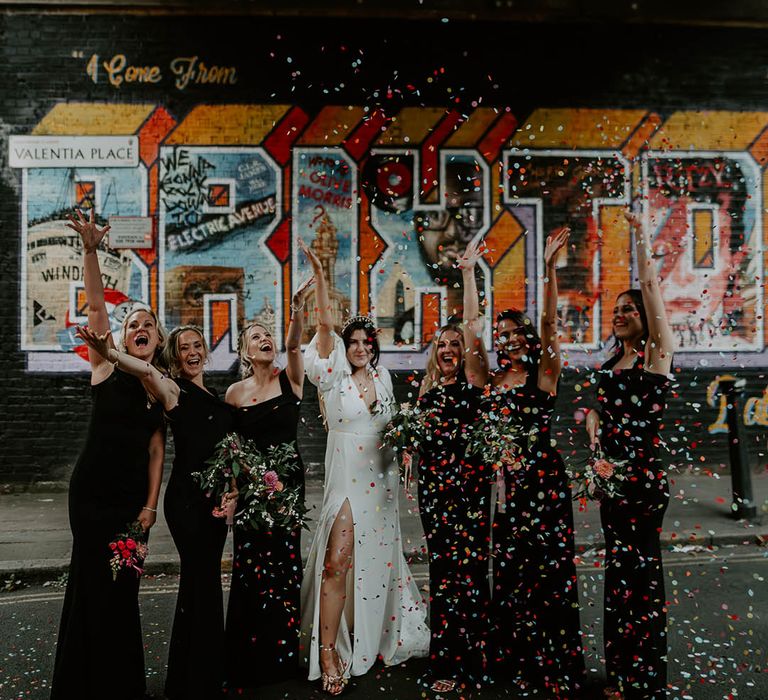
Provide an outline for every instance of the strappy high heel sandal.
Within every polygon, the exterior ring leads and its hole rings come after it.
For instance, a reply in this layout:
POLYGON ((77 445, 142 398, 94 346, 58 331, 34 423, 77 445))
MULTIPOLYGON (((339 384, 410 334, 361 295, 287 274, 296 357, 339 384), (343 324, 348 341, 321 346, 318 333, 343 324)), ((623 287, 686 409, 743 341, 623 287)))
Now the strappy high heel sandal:
POLYGON ((339 671, 335 674, 330 674, 321 670, 321 678, 322 690, 332 696, 338 696, 343 692, 348 683, 349 679, 344 676, 346 666, 341 659, 335 647, 327 647, 320 644, 319 649, 320 653, 324 651, 335 655, 336 666, 339 671))
POLYGON ((430 689, 434 692, 438 692, 445 693, 455 690, 457 683, 455 679, 438 679, 433 682, 430 689))

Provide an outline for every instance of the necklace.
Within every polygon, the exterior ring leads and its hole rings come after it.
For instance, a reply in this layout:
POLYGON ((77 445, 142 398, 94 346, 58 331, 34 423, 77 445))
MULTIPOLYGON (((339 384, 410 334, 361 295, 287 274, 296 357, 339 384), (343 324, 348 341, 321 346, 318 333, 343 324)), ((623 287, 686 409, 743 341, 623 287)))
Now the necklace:
POLYGON ((364 372, 360 372, 352 376, 353 379, 361 395, 366 393, 373 388, 373 380, 367 368, 364 372), (362 375, 362 378, 359 378, 358 375, 362 375))
POLYGON ((369 412, 373 413, 376 407, 377 401, 375 394, 375 386, 373 378, 369 370, 366 367, 364 374, 360 372, 351 376, 359 392, 360 397, 368 408, 369 412), (367 395, 370 389, 373 395, 373 400, 369 402, 369 398, 367 395), (358 378, 357 374, 362 375, 362 378, 358 378))

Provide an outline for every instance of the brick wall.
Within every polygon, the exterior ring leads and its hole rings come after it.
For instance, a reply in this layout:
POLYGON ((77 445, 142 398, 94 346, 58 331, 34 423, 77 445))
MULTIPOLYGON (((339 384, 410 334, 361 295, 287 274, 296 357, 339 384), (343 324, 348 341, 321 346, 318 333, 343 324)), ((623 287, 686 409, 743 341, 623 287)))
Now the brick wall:
MULTIPOLYGON (((328 245, 335 307, 374 314, 382 328, 383 362, 397 373, 399 393, 410 370, 423 367, 423 351, 435 327, 460 309, 460 292, 444 252, 483 232, 490 246, 478 280, 490 312, 515 305, 537 315, 541 241, 552 228, 570 222, 575 245, 560 269, 563 332, 571 345, 559 403, 564 451, 583 448, 576 424, 585 391, 576 389, 609 333, 612 300, 634 277, 621 210, 629 200, 642 200, 657 247, 664 294, 681 346, 676 361, 680 391, 670 402, 666 424, 671 463, 715 467, 727 463, 724 436, 709 430, 719 411, 705 401, 707 388, 718 372, 748 377, 748 439, 754 468, 764 465, 766 331, 763 319, 764 168, 768 155, 768 112, 762 112, 768 51, 763 30, 641 25, 522 24, 460 21, 151 16, 112 13, 34 14, 9 10, 0 19, 2 41, 0 225, 4 244, 0 264, 0 310, 3 387, 1 482, 66 479, 81 446, 90 407, 86 367, 71 331, 85 312, 76 242, 62 239, 64 210, 94 204, 104 217, 137 216, 152 228, 150 248, 105 248, 100 254, 115 324, 130 299, 143 299, 159 310, 168 325, 192 321, 202 324, 214 351, 212 379, 221 388, 234 378, 233 338, 245 319, 258 317, 283 331, 290 294, 306 273, 295 244, 299 236, 328 245), (50 159, 9 167, 6 135, 60 138, 60 143, 93 148, 97 137, 131 138, 137 162, 128 166, 106 150, 96 165, 50 159)), ((313 393, 307 390, 303 446, 307 462, 321 462, 324 439, 313 393)))

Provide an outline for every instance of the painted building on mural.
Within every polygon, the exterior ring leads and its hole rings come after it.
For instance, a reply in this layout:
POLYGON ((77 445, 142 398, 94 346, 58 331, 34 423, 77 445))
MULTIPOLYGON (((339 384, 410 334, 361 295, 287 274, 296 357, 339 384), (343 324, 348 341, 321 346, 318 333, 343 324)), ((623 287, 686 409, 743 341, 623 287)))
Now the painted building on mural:
POLYGON ((489 315, 513 306, 535 314, 542 294, 541 255, 545 236, 566 223, 572 227, 572 244, 560 260, 560 310, 566 347, 577 363, 610 335, 611 301, 635 279, 622 209, 639 200, 651 231, 663 293, 681 353, 749 353, 764 349, 763 292, 762 138, 768 114, 729 112, 676 112, 665 118, 635 110, 539 109, 521 121, 507 111, 481 107, 466 115, 440 108, 406 108, 391 116, 357 107, 327 106, 314 115, 292 105, 199 106, 178 124, 163 106, 57 104, 32 131, 33 136, 74 136, 86 146, 91 135, 136 133, 142 161, 134 167, 31 167, 22 169, 22 345, 31 371, 84 371, 71 330, 85 316, 79 242, 65 226, 67 211, 94 206, 102 217, 149 216, 157 234, 153 248, 103 248, 99 255, 117 326, 128 299, 155 306, 167 325, 200 323, 215 354, 214 369, 226 370, 234 363, 236 333, 245 321, 271 311, 277 332, 284 330, 291 293, 301 282, 307 267, 298 251, 297 238, 308 240, 321 258, 331 286, 336 322, 353 313, 369 313, 381 327, 385 362, 395 369, 423 350, 435 329, 460 311, 461 291, 455 260, 469 241, 483 236, 489 248, 480 270, 489 315))
MULTIPOLYGON (((168 46, 160 32, 174 21, 133 18, 127 23, 151 42, 141 66, 130 59, 135 39, 120 38, 121 54, 104 48, 115 41, 114 18, 98 18, 99 42, 66 39, 67 81, 52 99, 46 88, 29 88, 34 111, 7 101, 0 118, 10 126, 5 179, 14 187, 1 198, 6 220, 18 220, 14 326, 12 400, 21 401, 43 395, 52 380, 77 407, 88 404, 77 383, 89 367, 73 328, 86 320, 80 241, 66 225, 67 212, 94 207, 102 219, 118 224, 98 254, 114 329, 133 300, 150 303, 167 326, 199 323, 212 349, 211 368, 225 384, 235 370, 238 331, 255 318, 284 335, 292 293, 310 273, 297 244, 303 238, 320 257, 329 282, 335 323, 354 313, 369 313, 381 329, 382 362, 408 381, 421 368, 434 329, 461 314, 461 279, 453 264, 469 241, 482 237, 489 248, 477 271, 487 317, 514 306, 537 318, 543 290, 541 260, 545 236, 567 223, 572 229, 571 244, 558 261, 561 325, 568 361, 562 401, 566 431, 576 430, 589 401, 587 372, 600 362, 610 333, 613 299, 636 279, 624 208, 639 205, 651 234, 663 294, 679 344, 676 367, 687 388, 673 399, 674 426, 685 426, 715 446, 722 406, 710 384, 722 367, 752 373, 745 418, 754 429, 768 425, 763 379, 768 333, 764 323, 765 167, 768 162, 768 111, 754 111, 755 99, 710 108, 678 96, 674 87, 645 86, 644 99, 629 98, 617 81, 604 88, 611 99, 580 98, 577 88, 556 97, 544 68, 530 107, 519 106, 511 68, 504 88, 488 99, 396 99, 357 63, 371 57, 385 65, 388 51, 360 32, 365 23, 324 27, 364 46, 348 64, 361 89, 387 98, 338 100, 298 81, 294 62, 280 74, 286 87, 261 87, 244 42, 200 48, 207 24, 187 17, 182 48, 168 46)), ((7 423, 18 444, 4 472, 23 476, 65 472, 76 447, 67 448, 64 465, 54 464, 28 436, 29 429, 19 420, 7 423), (35 454, 27 472, 17 466, 26 453, 35 454)), ((282 21, 255 62, 263 68, 286 36, 295 63, 340 66, 309 41, 309 25, 282 21)), ((462 64, 462 47, 447 41, 434 57, 461 67, 464 84, 487 84, 493 66, 462 64)), ((9 31, 17 48, 31 51, 39 85, 58 86, 47 71, 42 48, 30 47, 21 31, 9 31)), ((499 29, 477 24, 464 41, 473 48, 499 29)), ((235 18, 215 18, 208 25, 243 34, 235 18)), ((639 76, 651 63, 635 56, 623 60, 639 76)), ((74 17, 43 20, 63 31, 78 20, 74 17)), ((681 465, 700 456, 672 446, 681 465)), ((309 299, 305 342, 311 335, 315 307, 309 299)), ((67 440, 54 429, 44 444, 50 448, 67 440)), ((761 434, 754 433, 753 456, 762 460, 761 434)), ((25 18, 6 18, 9 28, 24 29, 25 18)), ((714 461, 723 463, 724 446, 717 444, 714 461)), ((503 48, 496 48, 488 60, 502 61, 503 48)), ((441 79, 437 68, 424 85, 441 79)), ((708 77, 694 76, 704 91, 708 77)))

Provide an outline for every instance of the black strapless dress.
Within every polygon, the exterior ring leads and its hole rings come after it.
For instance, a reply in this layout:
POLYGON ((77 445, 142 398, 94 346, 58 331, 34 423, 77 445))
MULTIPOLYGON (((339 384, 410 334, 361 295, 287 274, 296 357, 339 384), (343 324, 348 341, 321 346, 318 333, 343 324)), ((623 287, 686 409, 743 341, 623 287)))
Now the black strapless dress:
MULTIPOLYGON (((277 527, 256 532, 235 527, 232 580, 226 620, 227 684, 230 688, 252 687, 297 677, 299 672, 300 595, 302 577, 301 528, 290 530, 277 527)), ((256 405, 236 409, 235 419, 237 432, 246 439, 253 440, 260 451, 284 443, 296 443, 301 400, 294 394, 285 370, 280 373, 281 395, 256 405)), ((294 471, 294 479, 285 484, 286 488, 304 491, 304 469, 299 457, 299 468, 294 471)))
POLYGON ((165 694, 171 700, 210 700, 219 696, 224 679, 224 616, 221 580, 221 560, 227 532, 225 521, 212 515, 214 504, 203 492, 191 474, 204 469, 218 442, 233 429, 234 413, 232 407, 190 381, 180 378, 175 380, 181 390, 178 405, 167 414, 175 445, 175 457, 171 474, 165 493, 164 506, 165 516, 180 557, 179 589, 169 649, 165 694))
POLYGON ((116 369, 107 379, 91 388, 93 402, 88 435, 82 452, 71 477, 69 493, 69 516, 73 539, 72 555, 57 644, 51 694, 52 700, 101 700, 106 697, 116 700, 132 700, 145 694, 144 655, 138 600, 139 578, 130 572, 121 572, 114 582, 109 563, 112 553, 108 546, 110 541, 136 519, 147 498, 150 437, 162 426, 162 410, 159 404, 149 404, 146 392, 138 379, 116 369))

